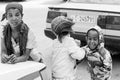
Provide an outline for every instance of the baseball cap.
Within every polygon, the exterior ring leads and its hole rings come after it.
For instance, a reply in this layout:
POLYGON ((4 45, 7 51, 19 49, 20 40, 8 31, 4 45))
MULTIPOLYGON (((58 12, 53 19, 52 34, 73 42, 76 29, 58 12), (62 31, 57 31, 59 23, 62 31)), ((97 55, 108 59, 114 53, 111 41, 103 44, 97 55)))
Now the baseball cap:
POLYGON ((52 22, 51 23, 51 27, 54 33, 55 32, 57 35, 63 32, 72 32, 72 25, 74 25, 74 22, 72 21, 73 20, 67 17, 61 16, 57 16, 59 17, 54 18, 52 22))

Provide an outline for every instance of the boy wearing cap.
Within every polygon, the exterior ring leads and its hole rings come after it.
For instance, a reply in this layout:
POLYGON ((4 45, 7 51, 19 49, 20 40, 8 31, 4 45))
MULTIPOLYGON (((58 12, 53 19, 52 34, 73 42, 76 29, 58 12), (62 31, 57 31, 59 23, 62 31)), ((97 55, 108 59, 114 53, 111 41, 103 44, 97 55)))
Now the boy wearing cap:
POLYGON ((52 21, 51 26, 53 31, 57 37, 58 38, 54 40, 52 47, 53 48, 52 51, 52 79, 55 80, 77 80, 77 78, 75 76, 75 71, 76 59, 80 60, 84 58, 85 54, 84 50, 79 47, 76 43, 75 40, 71 37, 70 36, 70 32, 72 32, 72 25, 74 25, 74 23, 69 19, 63 16, 58 16, 60 17, 57 17, 52 21))
POLYGON ((6 6, 5 10, 5 14, 4 12, 2 19, 1 20, 2 22, 5 18, 8 21, 6 25, 3 26, 3 31, 1 39, 1 59, 2 63, 8 63, 12 64, 25 61, 29 58, 29 55, 34 59, 37 61, 39 61, 41 58, 39 54, 35 51, 36 43, 34 34, 32 32, 27 25, 23 22, 22 17, 23 19, 23 6, 21 4, 15 3, 10 3, 6 6), (38 56, 35 56, 36 55, 38 56))

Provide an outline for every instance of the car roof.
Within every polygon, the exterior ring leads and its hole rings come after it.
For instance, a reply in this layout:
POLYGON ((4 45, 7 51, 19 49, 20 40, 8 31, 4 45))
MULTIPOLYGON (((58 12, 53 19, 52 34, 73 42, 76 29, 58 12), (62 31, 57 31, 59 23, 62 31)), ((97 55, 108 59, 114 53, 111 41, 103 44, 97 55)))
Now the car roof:
POLYGON ((108 4, 97 4, 93 3, 95 4, 91 3, 77 3, 65 2, 67 3, 63 3, 58 5, 54 5, 48 8, 55 8, 68 9, 80 9, 84 10, 97 11, 109 12, 116 13, 120 13, 120 5, 108 4))

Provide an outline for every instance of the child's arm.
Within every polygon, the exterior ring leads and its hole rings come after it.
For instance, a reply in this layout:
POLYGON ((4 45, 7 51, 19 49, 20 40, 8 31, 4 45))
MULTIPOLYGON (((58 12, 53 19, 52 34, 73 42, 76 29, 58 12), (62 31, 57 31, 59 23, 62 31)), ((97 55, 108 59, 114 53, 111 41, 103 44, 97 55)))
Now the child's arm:
POLYGON ((28 60, 30 52, 31 52, 31 49, 26 49, 26 51, 22 56, 18 57, 14 56, 13 59, 11 57, 11 63, 14 63, 23 62, 27 60, 28 60))
POLYGON ((34 35, 31 30, 29 30, 28 35, 28 39, 26 47, 26 51, 24 52, 22 56, 17 57, 16 55, 12 56, 11 61, 9 62, 14 63, 16 63, 26 61, 29 57, 31 52, 36 46, 35 36, 34 35))
POLYGON ((103 66, 103 64, 100 58, 99 52, 96 52, 90 51, 88 47, 86 46, 82 48, 85 50, 86 55, 86 59, 94 65, 101 66, 103 66))
POLYGON ((107 49, 106 52, 105 56, 103 60, 104 68, 109 71, 113 70, 112 69, 112 59, 109 51, 107 49))
POLYGON ((69 52, 72 58, 79 60, 81 60, 85 57, 85 53, 84 49, 80 48, 76 43, 74 39, 72 39, 70 43, 71 44, 69 48, 69 52))
POLYGON ((16 55, 12 54, 10 60, 9 60, 11 64, 12 64, 20 62, 24 62, 24 61, 28 60, 29 56, 29 55, 31 51, 30 49, 26 49, 26 52, 21 56, 17 57, 16 55))
POLYGON ((1 62, 3 63, 7 63, 9 60, 9 56, 7 55, 7 51, 4 43, 4 39, 2 37, 1 40, 1 62))
POLYGON ((40 62, 41 61, 43 56, 42 57, 42 53, 40 53, 40 52, 37 47, 38 47, 37 44, 36 38, 34 34, 30 29, 29 32, 28 37, 27 48, 32 50, 30 52, 30 57, 35 61, 39 61, 40 62))
POLYGON ((91 62, 93 63, 91 64, 93 64, 100 67, 103 66, 103 62, 101 61, 100 57, 97 57, 93 55, 90 56, 88 55, 86 56, 88 61, 91 62))
POLYGON ((30 57, 35 61, 39 62, 43 62, 43 57, 42 53, 40 53, 38 49, 34 48, 35 49, 32 49, 30 53, 30 57))
POLYGON ((102 63, 101 70, 106 71, 111 71, 112 69, 112 59, 109 51, 103 47, 99 50, 100 55, 101 55, 100 59, 102 63))
POLYGON ((85 56, 87 59, 88 60, 94 62, 92 61, 99 62, 100 61, 99 56, 97 52, 93 52, 89 50, 88 46, 83 46, 85 47, 81 47, 83 48, 85 52, 85 56))

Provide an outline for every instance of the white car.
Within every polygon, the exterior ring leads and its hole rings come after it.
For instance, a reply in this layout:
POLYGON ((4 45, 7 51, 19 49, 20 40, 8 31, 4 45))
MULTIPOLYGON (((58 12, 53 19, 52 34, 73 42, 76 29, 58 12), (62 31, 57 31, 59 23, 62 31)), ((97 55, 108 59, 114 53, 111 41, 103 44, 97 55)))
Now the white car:
POLYGON ((53 35, 51 28, 51 21, 56 17, 62 15, 62 16, 66 16, 72 18, 75 23, 74 27, 73 28, 75 32, 74 34, 71 34, 71 36, 82 41, 81 47, 82 45, 83 47, 86 43, 85 38, 86 33, 88 29, 95 25, 99 25, 103 30, 103 31, 105 38, 105 46, 111 51, 118 52, 120 51, 119 47, 120 49, 120 5, 106 4, 97 4, 79 3, 68 2, 58 5, 56 5, 49 7, 49 10, 47 14, 47 18, 46 23, 47 23, 45 31, 46 36, 47 36, 52 39, 54 39, 56 38, 55 35, 53 35))

